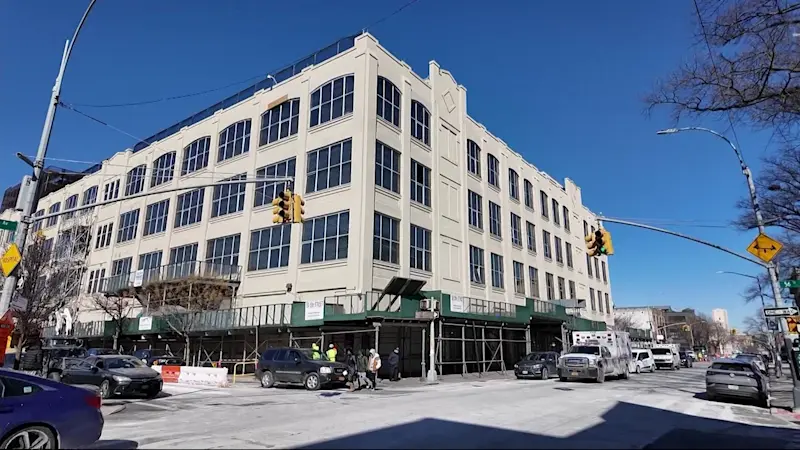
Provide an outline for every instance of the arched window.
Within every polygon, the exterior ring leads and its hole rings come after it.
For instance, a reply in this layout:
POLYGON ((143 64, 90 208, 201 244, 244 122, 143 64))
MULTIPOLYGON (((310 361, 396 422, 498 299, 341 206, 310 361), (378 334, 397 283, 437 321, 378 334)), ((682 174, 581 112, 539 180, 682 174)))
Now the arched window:
POLYGON ((264 112, 261 117, 261 126, 259 140, 259 146, 263 146, 297 134, 298 130, 298 123, 300 99, 290 99, 264 112))
POLYGON ((207 167, 209 160, 210 136, 204 136, 194 141, 184 148, 181 175, 185 175, 207 167))
POLYGON ((143 191, 146 171, 146 165, 142 164, 130 170, 127 175, 125 189, 125 195, 127 196, 134 195, 143 191))
POLYGON ((390 81, 383 77, 379 76, 377 86, 377 115, 397 127, 400 127, 401 95, 400 90, 390 81))
POLYGON ((353 112, 354 80, 354 75, 350 74, 329 81, 319 87, 311 93, 310 118, 310 127, 320 125, 353 112))
POLYGON ((174 176, 174 171, 176 156, 176 152, 173 151, 162 155, 155 160, 153 164, 153 170, 151 176, 151 181, 150 186, 153 187, 170 182, 174 176))
POLYGON ((487 152, 488 178, 488 183, 498 188, 500 187, 499 180, 499 160, 493 155, 487 152))
POLYGON ((415 100, 412 100, 411 105, 411 135, 424 144, 430 146, 430 113, 426 107, 421 103, 415 100))
POLYGON ((468 138, 467 143, 467 153, 468 171, 476 175, 480 178, 481 176, 481 149, 475 142, 468 138))
POLYGON ((229 126, 219 134, 218 157, 217 161, 221 162, 249 151, 250 136, 251 130, 251 119, 245 119, 229 126))

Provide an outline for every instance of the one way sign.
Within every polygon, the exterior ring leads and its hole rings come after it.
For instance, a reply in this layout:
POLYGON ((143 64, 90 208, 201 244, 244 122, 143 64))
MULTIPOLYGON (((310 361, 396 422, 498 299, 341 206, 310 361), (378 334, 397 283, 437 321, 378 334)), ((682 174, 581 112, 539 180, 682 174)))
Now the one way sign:
POLYGON ((800 312, 797 307, 789 306, 791 307, 765 308, 764 311, 764 315, 767 317, 789 317, 798 315, 800 312))

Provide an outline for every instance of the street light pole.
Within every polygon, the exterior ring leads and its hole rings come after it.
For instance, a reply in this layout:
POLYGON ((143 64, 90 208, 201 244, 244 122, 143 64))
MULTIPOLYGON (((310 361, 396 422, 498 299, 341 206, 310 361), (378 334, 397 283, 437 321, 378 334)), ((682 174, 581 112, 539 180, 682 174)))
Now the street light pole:
MULTIPOLYGON (((45 159, 57 107, 59 102, 63 77, 75 42, 96 0, 91 0, 74 32, 72 39, 66 41, 59 70, 53 88, 34 164, 30 190, 32 194, 23 200, 21 220, 16 231, 15 243, 19 249, 20 253, 24 256, 24 250, 31 221, 31 214, 37 206, 39 197, 40 182, 43 171, 45 159)), ((0 300, 0 318, 4 315, 9 308, 14 293, 16 289, 19 277, 13 272, 5 279, 0 300)))
MULTIPOLYGON (((677 133, 687 131, 697 131, 711 134, 725 141, 732 149, 736 155, 739 162, 742 173, 746 177, 750 200, 757 226, 760 234, 765 234, 765 225, 751 171, 744 161, 742 154, 732 141, 723 135, 713 130, 702 127, 684 127, 682 128, 674 128, 662 130, 656 133, 660 135, 677 133)), ((771 286, 776 307, 782 307, 783 303, 775 264, 770 261, 767 265, 767 269, 770 279, 771 286)), ((791 361, 790 366, 792 374, 793 384, 793 392, 794 408, 800 407, 800 389, 794 363, 791 361)), ((785 344, 789 350, 793 347, 791 340, 788 336, 788 325, 785 319, 780 319, 780 324, 781 330, 784 336, 785 344)))

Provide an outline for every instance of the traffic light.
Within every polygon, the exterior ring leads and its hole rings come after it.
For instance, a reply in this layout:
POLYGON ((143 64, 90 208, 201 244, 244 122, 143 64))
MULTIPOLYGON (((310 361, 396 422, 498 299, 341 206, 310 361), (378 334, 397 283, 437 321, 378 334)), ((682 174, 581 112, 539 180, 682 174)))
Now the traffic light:
POLYGON ((610 232, 604 229, 600 230, 602 237, 600 247, 600 253, 607 255, 613 255, 614 253, 612 241, 610 232))
POLYGON ((688 332, 692 329, 687 325, 683 325, 682 329, 684 332, 688 332))
POLYGON ((601 235, 599 232, 596 232, 585 236, 585 239, 589 256, 595 256, 600 253, 600 248, 598 240, 599 240, 601 235))
POLYGON ((272 203, 274 207, 273 212, 274 215, 273 220, 274 223, 291 223, 292 219, 291 209, 292 203, 292 195, 291 191, 287 190, 279 193, 277 198, 274 199, 272 203))
POLYGON ((787 326, 789 334, 790 333, 797 333, 798 329, 798 324, 797 317, 792 316, 786 318, 787 326))
POLYGON ((292 198, 292 203, 293 223, 303 223, 303 217, 304 211, 303 207, 305 203, 301 196, 298 194, 294 194, 292 198))
POLYGON ((734 327, 733 330, 732 328, 730 332, 731 334, 731 335, 735 336, 737 333, 737 331, 734 327))

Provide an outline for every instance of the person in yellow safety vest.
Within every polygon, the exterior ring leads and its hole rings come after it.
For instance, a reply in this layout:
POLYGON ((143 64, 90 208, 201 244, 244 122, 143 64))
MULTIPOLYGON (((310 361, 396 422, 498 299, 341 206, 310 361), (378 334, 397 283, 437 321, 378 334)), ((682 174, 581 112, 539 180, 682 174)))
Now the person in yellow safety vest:
POLYGON ((327 358, 331 361, 336 361, 336 357, 338 352, 334 345, 335 344, 329 344, 329 348, 326 353, 327 358))
POLYGON ((319 360, 321 357, 319 345, 317 343, 313 343, 312 346, 312 359, 317 360, 319 360))

